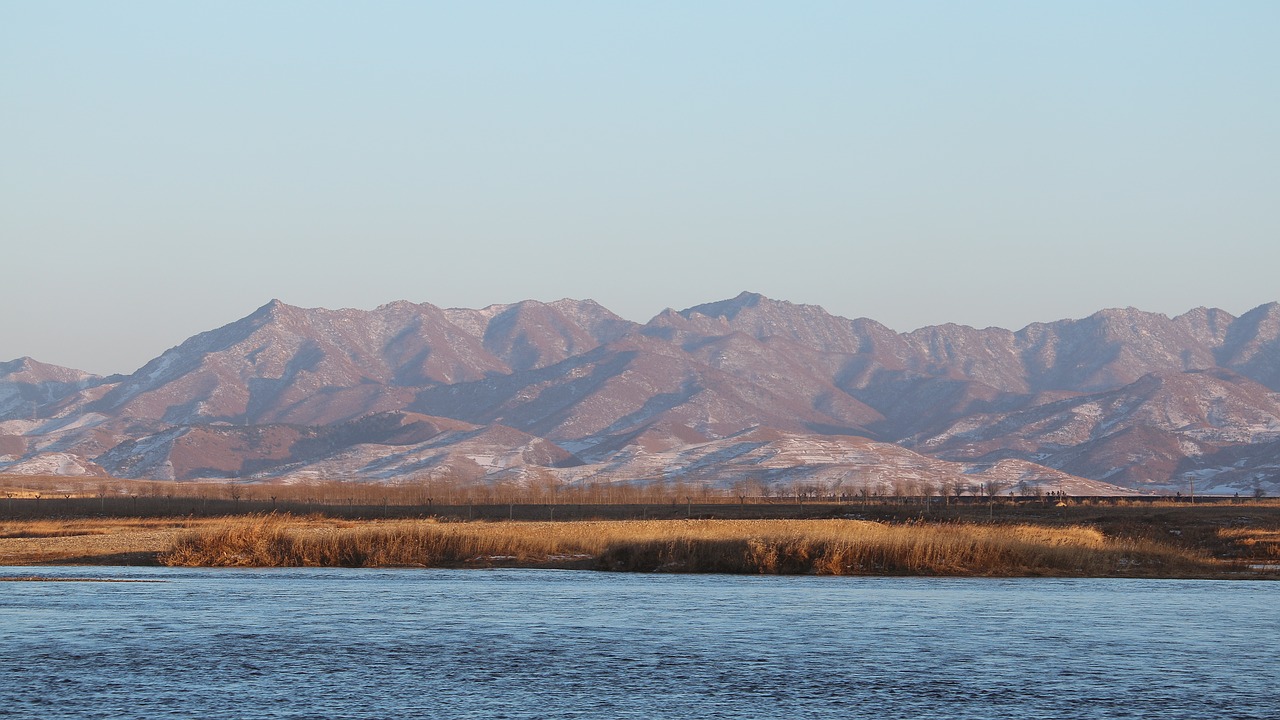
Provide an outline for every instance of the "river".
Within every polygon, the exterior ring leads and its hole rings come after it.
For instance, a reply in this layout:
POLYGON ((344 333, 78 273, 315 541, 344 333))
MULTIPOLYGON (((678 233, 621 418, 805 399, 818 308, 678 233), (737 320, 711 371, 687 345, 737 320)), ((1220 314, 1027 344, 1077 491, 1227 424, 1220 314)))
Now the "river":
POLYGON ((9 568, 0 568, 0 577, 43 576, 84 582, 0 582, 0 717, 43 718, 983 718, 1277 718, 1280 693, 1280 585, 1261 581, 1172 581, 1069 579, 981 579, 653 575, 531 570, 445 570, 78 568, 9 568))

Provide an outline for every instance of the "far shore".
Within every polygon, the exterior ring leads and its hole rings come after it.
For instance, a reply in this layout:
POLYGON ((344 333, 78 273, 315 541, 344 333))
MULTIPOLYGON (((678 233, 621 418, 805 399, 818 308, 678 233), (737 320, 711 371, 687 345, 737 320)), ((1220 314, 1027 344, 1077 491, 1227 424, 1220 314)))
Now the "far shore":
POLYGON ((647 572, 1027 577, 1123 577, 1244 579, 1280 579, 1280 506, 1268 502, 1212 505, 1028 507, 923 509, 898 506, 811 505, 786 517, 722 519, 712 509, 684 519, 471 521, 451 515, 410 518, 351 518, 320 514, 257 513, 216 517, 83 517, 0 520, 0 566, 75 565, 167 565, 213 567, 516 567, 647 572))

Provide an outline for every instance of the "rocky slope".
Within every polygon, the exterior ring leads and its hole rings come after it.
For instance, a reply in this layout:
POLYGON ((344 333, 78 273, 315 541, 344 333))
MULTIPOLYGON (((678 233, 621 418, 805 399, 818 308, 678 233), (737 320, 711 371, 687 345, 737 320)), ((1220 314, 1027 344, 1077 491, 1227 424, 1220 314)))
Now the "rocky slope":
POLYGON ((479 481, 699 480, 724 485, 755 478, 771 488, 799 482, 830 486, 859 483, 889 492, 906 482, 933 487, 982 484, 996 472, 1002 483, 1067 488, 1080 492, 1157 491, 1280 492, 1280 304, 1263 305, 1237 318, 1221 310, 1199 308, 1173 318, 1132 309, 1104 310, 1082 319, 1037 323, 1017 331, 944 325, 899 334, 872 320, 840 318, 818 308, 744 293, 735 298, 659 314, 643 325, 625 321, 592 301, 523 302, 474 310, 398 302, 370 310, 304 309, 273 301, 241 320, 191 338, 127 376, 104 378, 23 359, 0 364, 0 472, 80 473, 165 478, 293 478, 341 475, 397 482, 451 474, 479 481))

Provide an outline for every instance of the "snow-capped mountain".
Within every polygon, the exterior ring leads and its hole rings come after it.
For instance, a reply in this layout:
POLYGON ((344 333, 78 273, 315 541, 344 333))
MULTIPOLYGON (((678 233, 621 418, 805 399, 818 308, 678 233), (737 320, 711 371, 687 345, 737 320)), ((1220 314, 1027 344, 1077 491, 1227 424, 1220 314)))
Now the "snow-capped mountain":
POLYGON ((1224 492, 1280 491, 1280 304, 1263 305, 1237 318, 1221 310, 1199 308, 1173 318, 1130 308, 1103 310, 1083 319, 1034 324, 1020 330, 943 325, 900 334, 873 320, 834 316, 822 309, 744 293, 734 298, 661 313, 643 325, 626 321, 591 300, 529 301, 470 310, 398 301, 372 310, 305 309, 273 301, 242 319, 186 340, 127 376, 101 377, 22 359, 0 364, 0 472, 98 473, 175 479, 343 476, 398 481, 457 472, 475 479, 554 478, 562 482, 692 478, 725 485, 749 476, 770 483, 889 482, 889 475, 935 485, 985 473, 1082 491, 1113 487, 1171 490, 1191 484, 1224 492), (808 455, 780 448, 820 448, 808 455))

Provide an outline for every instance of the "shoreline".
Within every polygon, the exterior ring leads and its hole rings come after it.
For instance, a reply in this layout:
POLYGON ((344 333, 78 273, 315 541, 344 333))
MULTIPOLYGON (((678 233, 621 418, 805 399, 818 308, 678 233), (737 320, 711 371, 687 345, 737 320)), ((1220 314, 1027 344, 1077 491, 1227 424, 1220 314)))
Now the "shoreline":
MULTIPOLYGON (((171 566, 160 563, 123 565, 113 564, 70 564, 53 562, 39 565, 0 565, 0 572, 14 567, 34 571, 45 568, 97 567, 106 570, 130 568, 166 568, 194 570, 348 570, 452 570, 475 571, 498 570, 549 571, 579 573, 607 573, 693 575, 746 575, 764 577, 763 573, 734 573, 703 571, 690 572, 668 571, 617 571, 590 567, 547 564, 438 565, 434 566, 408 565, 366 566, 359 567, 325 566, 171 566)), ((1027 574, 953 574, 867 573, 832 575, 809 573, 772 574, 776 577, 827 577, 964 579, 983 580, 1091 580, 1095 579, 1116 580, 1211 581, 1231 582, 1242 581, 1280 582, 1280 572, 1243 570, 1204 574, 1178 575, 1105 575, 1037 573, 1027 574)), ((166 580, 101 577, 62 577, 28 574, 22 576, 0 577, 0 583, 39 582, 114 583, 158 583, 166 580)))

